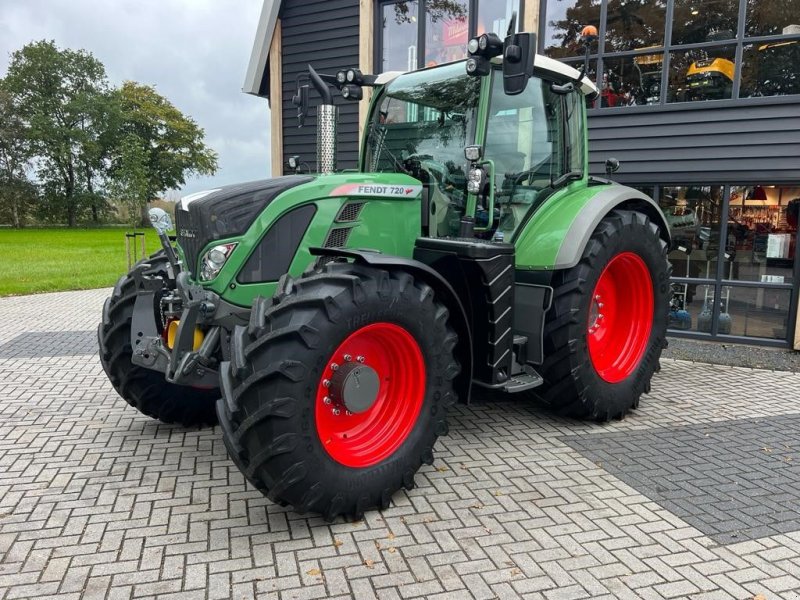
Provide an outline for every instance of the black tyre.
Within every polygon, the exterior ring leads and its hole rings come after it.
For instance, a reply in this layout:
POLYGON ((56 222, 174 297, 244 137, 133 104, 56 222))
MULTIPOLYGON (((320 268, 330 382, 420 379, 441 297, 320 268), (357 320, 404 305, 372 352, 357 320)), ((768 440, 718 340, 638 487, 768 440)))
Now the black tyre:
POLYGON ((223 399, 217 404, 223 435, 230 456, 251 483, 275 502, 292 505, 298 512, 316 511, 331 521, 339 515, 358 520, 368 508, 387 508, 393 495, 400 487, 413 488, 416 470, 433 461, 433 446, 439 436, 448 433, 447 408, 456 401, 452 383, 460 368, 453 354, 458 338, 448 323, 449 311, 434 296, 432 288, 405 272, 380 270, 343 263, 329 263, 323 270, 296 280, 285 278, 273 300, 259 298, 253 307, 249 327, 237 327, 232 338, 231 361, 221 366, 223 399))
POLYGON ((670 268, 667 258, 667 247, 656 226, 642 213, 617 209, 603 219, 592 236, 579 263, 571 269, 555 273, 553 282, 554 292, 553 304, 546 318, 544 338, 545 359, 541 370, 546 383, 536 394, 548 405, 564 416, 602 421, 623 417, 627 411, 637 407, 642 393, 649 393, 652 376, 659 366, 659 358, 666 343, 670 290, 670 268))
MULTIPOLYGON (((98 325, 98 338, 101 364, 116 391, 132 406, 144 414, 166 423, 175 423, 187 426, 213 425, 217 422, 215 404, 219 396, 219 389, 199 389, 167 383, 162 373, 135 365, 131 362, 132 352, 130 341, 130 333, 133 310, 136 299, 133 278, 125 274, 117 283, 111 296, 104 302, 102 322, 98 325)), ((166 273, 167 260, 162 250, 146 260, 151 264, 148 274, 166 273)))

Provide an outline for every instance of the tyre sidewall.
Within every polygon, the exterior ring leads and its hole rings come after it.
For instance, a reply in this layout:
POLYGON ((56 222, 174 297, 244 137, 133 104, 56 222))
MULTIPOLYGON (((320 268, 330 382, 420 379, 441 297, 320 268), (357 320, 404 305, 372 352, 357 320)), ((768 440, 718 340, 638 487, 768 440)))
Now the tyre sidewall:
POLYGON ((617 383, 609 383, 600 376, 594 367, 589 353, 587 332, 589 323, 592 294, 586 296, 588 300, 580 308, 578 327, 582 329, 581 335, 577 336, 581 349, 580 354, 586 359, 582 361, 581 374, 588 387, 587 393, 595 397, 597 404, 613 407, 611 413, 626 409, 631 397, 639 397, 645 390, 656 368, 661 351, 664 345, 669 311, 669 271, 658 233, 635 218, 632 222, 624 224, 618 234, 610 237, 594 258, 596 266, 586 277, 586 289, 593 291, 604 269, 614 257, 626 252, 634 253, 644 261, 652 279, 654 308, 653 321, 645 351, 636 368, 628 377, 617 383))

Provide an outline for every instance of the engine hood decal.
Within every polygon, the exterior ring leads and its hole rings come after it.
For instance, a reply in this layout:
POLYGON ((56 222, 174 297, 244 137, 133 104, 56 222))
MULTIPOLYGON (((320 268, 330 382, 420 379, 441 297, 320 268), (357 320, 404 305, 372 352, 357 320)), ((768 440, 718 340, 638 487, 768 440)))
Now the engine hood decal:
POLYGON ((400 198, 415 198, 422 193, 422 185, 401 185, 370 183, 349 183, 341 185, 333 190, 330 194, 331 197, 336 196, 364 196, 377 197, 400 198))

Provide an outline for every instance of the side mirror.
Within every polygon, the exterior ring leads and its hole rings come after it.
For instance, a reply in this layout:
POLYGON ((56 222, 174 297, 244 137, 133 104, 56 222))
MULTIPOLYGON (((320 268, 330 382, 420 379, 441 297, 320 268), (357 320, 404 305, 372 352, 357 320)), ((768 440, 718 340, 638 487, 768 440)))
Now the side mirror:
POLYGON ((536 34, 528 32, 529 33, 515 33, 506 37, 504 44, 503 57, 503 76, 504 90, 507 95, 516 95, 522 93, 525 89, 529 79, 533 76, 536 47, 536 34))
POLYGON ((148 214, 151 225, 155 228, 159 235, 164 234, 173 228, 171 217, 166 211, 160 208, 155 207, 148 210, 148 214))
POLYGON ((308 113, 309 95, 309 89, 308 85, 298 86, 297 93, 292 98, 292 104, 297 107, 298 128, 304 127, 305 119, 308 113))
POLYGON ((620 167, 620 163, 618 159, 611 157, 606 159, 605 164, 605 169, 607 176, 618 171, 620 167))

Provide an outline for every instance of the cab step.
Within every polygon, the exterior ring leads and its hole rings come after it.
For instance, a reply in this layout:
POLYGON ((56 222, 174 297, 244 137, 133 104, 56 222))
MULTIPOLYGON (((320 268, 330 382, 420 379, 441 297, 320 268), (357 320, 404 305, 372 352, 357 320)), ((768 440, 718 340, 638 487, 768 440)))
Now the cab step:
POLYGON ((517 393, 540 387, 544 382, 543 378, 537 373, 533 372, 531 373, 522 373, 511 376, 501 389, 508 393, 517 393))

